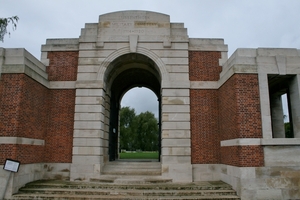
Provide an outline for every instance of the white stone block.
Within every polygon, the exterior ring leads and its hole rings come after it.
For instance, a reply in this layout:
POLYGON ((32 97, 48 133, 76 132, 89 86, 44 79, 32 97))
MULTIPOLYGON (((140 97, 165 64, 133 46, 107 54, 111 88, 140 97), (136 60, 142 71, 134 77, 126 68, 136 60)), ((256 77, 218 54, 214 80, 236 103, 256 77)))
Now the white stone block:
POLYGON ((159 56, 159 57, 164 58, 177 58, 179 57, 184 58, 188 58, 188 51, 184 50, 185 51, 181 50, 153 50, 152 52, 159 56))
POLYGON ((281 189, 270 189, 266 190, 258 190, 257 192, 256 199, 259 200, 273 199, 274 200, 282 200, 282 193, 281 189))
POLYGON ((260 56, 274 56, 278 55, 285 56, 298 56, 298 54, 297 49, 291 48, 258 48, 257 51, 257 55, 260 56))
POLYGON ((78 106, 79 104, 88 105, 104 105, 104 101, 103 97, 77 97, 75 98, 75 102, 78 106))
POLYGON ((103 122, 97 121, 75 121, 74 124, 74 129, 78 129, 79 130, 84 129, 82 130, 87 129, 95 129, 102 130, 104 129, 104 125, 103 122))
POLYGON ((188 182, 186 183, 192 182, 192 165, 190 164, 178 164, 174 165, 170 164, 171 165, 166 164, 165 166, 163 163, 162 168, 162 175, 167 177, 172 178, 173 182, 188 182))
POLYGON ((104 107, 101 105, 75 105, 75 112, 78 113, 100 113, 104 111, 104 107))
POLYGON ((78 81, 83 80, 96 80, 97 78, 97 73, 78 73, 77 76, 77 80, 80 80, 78 81))
POLYGON ((188 58, 161 58, 162 61, 167 65, 180 65, 178 64, 183 65, 188 65, 189 61, 188 62, 188 58))
POLYGON ((101 50, 97 50, 93 51, 90 50, 82 51, 79 52, 79 57, 82 58, 101 58, 99 57, 105 58, 107 57, 112 53, 114 52, 112 50, 102 49, 101 50))
POLYGON ((188 89, 164 89, 163 87, 162 92, 162 96, 167 97, 188 97, 190 94, 190 90, 188 89))
POLYGON ((103 113, 75 113, 75 121, 81 121, 79 120, 88 121, 100 121, 104 122, 104 117, 103 113))
POLYGON ((50 81, 49 84, 49 88, 52 89, 75 89, 75 83, 76 85, 75 81, 50 81))
POLYGON ((165 113, 189 113, 190 111, 190 105, 164 105, 163 103, 162 108, 162 112, 165 113))
POLYGON ((264 156, 265 166, 298 166, 300 165, 300 161, 299 157, 300 153, 300 147, 298 146, 267 146, 265 147, 264 148, 264 156))
POLYGON ((76 89, 76 94, 77 98, 79 96, 88 96, 101 97, 105 95, 105 93, 103 89, 76 89))
POLYGON ((161 84, 162 89, 163 88, 167 88, 171 89, 171 88, 182 89, 190 88, 190 81, 188 81, 188 79, 186 80, 163 80, 161 84))
POLYGON ((174 156, 179 155, 177 156, 182 156, 187 155, 185 156, 191 155, 191 148, 189 147, 163 147, 162 150, 162 155, 165 156, 169 156, 173 155, 174 156))
POLYGON ((189 66, 187 65, 166 65, 167 70, 168 72, 177 73, 189 73, 189 66))
POLYGON ((73 155, 72 159, 72 163, 73 165, 80 164, 87 164, 85 163, 95 164, 100 163, 100 158, 97 154, 97 156, 89 155, 73 155))
POLYGON ((189 138, 191 137, 190 130, 163 130, 162 133, 162 138, 189 138))
POLYGON ((167 164, 179 164, 177 163, 182 164, 191 163, 191 157, 189 156, 161 156, 161 159, 162 163, 167 164))
POLYGON ((188 121, 189 123, 190 119, 190 114, 188 113, 164 113, 162 117, 162 121, 182 121, 180 122, 184 121, 188 121))
POLYGON ((167 75, 169 76, 169 80, 172 81, 189 81, 189 74, 187 73, 171 73, 171 72, 167 75))
POLYGON ((166 130, 189 130, 190 128, 190 122, 163 122, 162 125, 162 129, 164 130, 168 129, 166 130))
POLYGON ((100 138, 74 138, 73 141, 73 146, 84 146, 93 147, 93 146, 97 147, 102 146, 102 139, 100 138))
POLYGON ((165 147, 189 147, 191 146, 191 142, 190 139, 162 139, 162 146, 165 147))
POLYGON ((104 131, 102 130, 96 130, 86 129, 84 130, 74 130, 74 132, 73 136, 76 137, 92 138, 103 138, 104 136, 104 131))
POLYGON ((163 97, 162 100, 162 104, 179 105, 189 105, 190 103, 190 98, 188 97, 163 97))
POLYGON ((79 65, 78 68, 78 73, 97 73, 99 70, 99 65, 79 65))
POLYGON ((92 155, 90 156, 95 155, 103 155, 103 149, 100 147, 73 147, 73 155, 92 155))
POLYGON ((79 58, 78 61, 78 65, 99 65, 106 59, 104 58, 99 57, 97 58, 79 58))

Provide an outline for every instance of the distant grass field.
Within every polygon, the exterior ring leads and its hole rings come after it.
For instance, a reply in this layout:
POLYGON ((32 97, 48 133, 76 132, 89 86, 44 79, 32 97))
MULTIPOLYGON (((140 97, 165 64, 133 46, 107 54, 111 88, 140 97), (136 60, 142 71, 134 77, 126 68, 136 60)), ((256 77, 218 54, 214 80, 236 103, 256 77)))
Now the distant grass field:
POLYGON ((125 152, 127 153, 120 153, 120 159, 158 159, 159 154, 157 153, 159 152, 131 152, 133 153, 129 152, 125 152))

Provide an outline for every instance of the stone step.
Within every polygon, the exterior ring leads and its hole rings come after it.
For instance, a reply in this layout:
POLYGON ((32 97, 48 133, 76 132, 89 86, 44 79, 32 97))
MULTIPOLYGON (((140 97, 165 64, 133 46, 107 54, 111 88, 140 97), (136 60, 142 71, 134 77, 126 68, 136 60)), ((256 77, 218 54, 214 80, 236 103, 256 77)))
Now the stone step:
POLYGON ((146 190, 122 189, 106 190, 84 189, 79 189, 81 190, 75 189, 47 188, 24 188, 20 190, 21 193, 44 194, 60 194, 81 195, 111 195, 134 196, 150 196, 148 197, 155 196, 199 196, 210 196, 231 195, 235 195, 235 191, 233 190, 146 190))
MULTIPOLYGON (((200 182, 186 183, 162 183, 156 184, 158 183, 130 184, 124 184, 108 183, 86 182, 77 182, 57 180, 41 180, 26 184, 25 188, 54 188, 77 189, 126 189, 147 190, 145 189, 152 190, 232 190, 231 186, 223 182, 219 181, 200 182)), ((118 177, 121 179, 124 177, 118 177)))
POLYGON ((105 164, 101 174, 106 175, 150 175, 154 176, 157 175, 161 175, 161 163, 157 162, 126 162, 116 161, 105 164))
POLYGON ((104 167, 109 168, 125 168, 142 169, 160 169, 161 167, 161 163, 157 162, 122 162, 114 161, 116 162, 112 162, 106 163, 104 167))
MULTIPOLYGON (((84 182, 76 182, 52 180, 45 181, 41 180, 42 181, 36 181, 28 184, 19 190, 19 193, 15 194, 12 199, 62 199, 66 200, 71 199, 113 199, 117 200, 134 199, 161 199, 163 200, 172 199, 239 199, 234 190, 232 190, 231 186, 221 181, 213 182, 180 183, 154 183, 132 184, 84 182)), ((114 177, 117 179, 124 179, 124 177, 114 177)), ((156 177, 157 179, 161 179, 161 177, 156 177)), ((138 179, 135 177, 131 179, 138 179)), ((152 177, 154 181, 156 179, 152 177)))
POLYGON ((137 175, 133 176, 128 176, 120 175, 122 176, 110 175, 101 175, 101 177, 100 178, 96 178, 90 179, 90 182, 106 183, 125 184, 137 184, 156 183, 165 183, 172 182, 172 179, 169 179, 163 178, 160 176, 144 176, 146 175, 141 176, 137 175))
POLYGON ((236 200, 240 198, 235 195, 227 195, 205 196, 189 196, 184 196, 172 197, 168 196, 164 197, 160 196, 154 196, 150 197, 146 196, 136 196, 110 195, 76 195, 62 194, 56 195, 58 194, 45 195, 29 194, 31 195, 23 194, 15 194, 11 200, 21 199, 22 200, 30 200, 35 199, 44 200, 42 199, 48 200, 52 199, 57 200, 94 200, 99 199, 120 200, 171 200, 195 200, 195 199, 199 200, 203 199, 224 200, 236 200))

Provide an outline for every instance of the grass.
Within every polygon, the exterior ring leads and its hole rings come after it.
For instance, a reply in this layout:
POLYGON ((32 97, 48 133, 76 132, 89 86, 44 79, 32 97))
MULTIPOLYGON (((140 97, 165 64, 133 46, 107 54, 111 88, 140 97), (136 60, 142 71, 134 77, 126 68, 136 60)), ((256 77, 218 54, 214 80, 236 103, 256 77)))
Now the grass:
POLYGON ((159 154, 157 153, 159 152, 127 152, 125 153, 120 153, 120 159, 158 159, 159 154))

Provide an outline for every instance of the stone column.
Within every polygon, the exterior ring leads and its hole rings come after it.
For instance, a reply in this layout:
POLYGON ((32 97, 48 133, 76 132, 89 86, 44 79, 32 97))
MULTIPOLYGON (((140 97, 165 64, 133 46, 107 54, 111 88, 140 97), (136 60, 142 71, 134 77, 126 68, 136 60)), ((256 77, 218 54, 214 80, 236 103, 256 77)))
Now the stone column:
POLYGON ((292 80, 290 84, 290 89, 289 87, 290 92, 290 96, 291 112, 292 120, 294 135, 295 138, 300 138, 300 86, 300 76, 298 73, 292 80))
POLYGON ((162 175, 165 177, 172 178, 174 182, 192 182, 191 150, 190 131, 190 110, 189 89, 163 89, 162 94, 162 153, 161 157, 162 167, 162 175))
POLYGON ((272 126, 273 138, 284 138, 285 136, 284 121, 283 117, 284 115, 282 105, 281 95, 275 95, 272 95, 270 100, 271 112, 272 126))
POLYGON ((104 147, 107 142, 104 142, 105 138, 105 98, 104 100, 105 93, 103 89, 77 89, 76 92, 75 120, 74 125, 73 154, 70 176, 70 180, 76 180, 89 181, 90 178, 94 178, 100 175, 101 165, 101 161, 103 162, 104 147))

